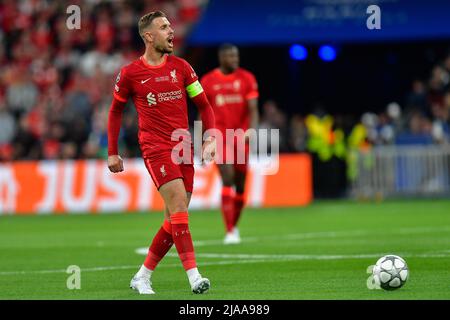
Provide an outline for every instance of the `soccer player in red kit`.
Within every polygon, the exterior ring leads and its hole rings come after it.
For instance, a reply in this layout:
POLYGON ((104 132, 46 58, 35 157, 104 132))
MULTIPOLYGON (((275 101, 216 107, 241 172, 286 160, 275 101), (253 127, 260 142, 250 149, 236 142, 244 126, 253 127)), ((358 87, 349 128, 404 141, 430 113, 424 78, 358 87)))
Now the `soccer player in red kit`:
MULTIPOLYGON (((165 220, 152 242, 143 265, 131 280, 130 287, 142 294, 153 294, 151 275, 160 261, 174 244, 187 275, 193 292, 198 293, 206 292, 210 286, 209 280, 201 276, 197 268, 193 244, 188 225, 188 207, 193 187, 194 168, 192 158, 180 164, 172 161, 171 154, 174 147, 180 141, 172 141, 171 136, 176 129, 188 129, 187 96, 191 98, 199 109, 202 121, 205 129, 212 129, 215 125, 214 113, 192 67, 183 59, 170 55, 173 51, 174 32, 165 14, 159 10, 145 15, 139 21, 139 32, 145 44, 145 52, 141 57, 121 69, 117 77, 108 122, 108 168, 115 173, 124 171, 123 162, 118 153, 118 138, 121 124, 122 112, 128 99, 132 99, 137 110, 139 131, 138 138, 145 164, 153 180, 165 203, 165 220)), ((203 145, 203 155, 207 158, 214 157, 214 139, 209 137, 203 145)))
POLYGON ((244 135, 245 143, 239 143, 236 137, 233 142, 226 139, 226 129, 241 129, 245 131, 250 128, 256 129, 259 120, 258 111, 258 87, 255 77, 251 72, 239 67, 239 52, 237 46, 230 44, 223 44, 219 49, 218 55, 219 61, 219 67, 211 71, 202 77, 201 84, 214 110, 217 129, 221 131, 223 138, 222 149, 217 149, 217 157, 223 159, 222 164, 217 163, 223 183, 221 202, 222 213, 226 229, 224 244, 235 244, 241 241, 237 226, 244 204, 244 189, 246 177, 249 150, 248 139, 249 135, 244 135), (226 154, 230 152, 234 154, 233 164, 226 163, 226 154), (244 163, 239 163, 239 153, 244 153, 244 163))

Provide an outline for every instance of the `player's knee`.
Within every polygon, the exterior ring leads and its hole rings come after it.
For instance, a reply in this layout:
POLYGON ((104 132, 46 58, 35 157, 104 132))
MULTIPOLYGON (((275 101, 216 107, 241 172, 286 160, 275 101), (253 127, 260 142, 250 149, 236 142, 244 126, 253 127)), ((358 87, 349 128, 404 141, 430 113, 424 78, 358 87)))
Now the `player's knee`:
POLYGON ((223 181, 223 186, 226 187, 231 187, 233 186, 233 182, 232 179, 222 179, 223 181))
POLYGON ((236 193, 241 194, 245 193, 244 192, 244 184, 242 183, 236 183, 235 186, 236 193))
POLYGON ((237 179, 235 179, 235 188, 237 193, 242 193, 244 192, 245 184, 245 179, 241 178, 237 179))
POLYGON ((171 192, 165 196, 165 204, 169 215, 178 212, 186 212, 187 210, 187 202, 186 195, 184 195, 180 192, 171 192))
POLYGON ((245 183, 246 177, 245 173, 237 171, 236 175, 235 176, 234 182, 237 194, 238 193, 243 193, 245 188, 245 183))
POLYGON ((226 173, 225 171, 223 175, 222 173, 222 179, 223 185, 229 187, 233 186, 234 182, 234 173, 231 171, 227 171, 226 173))
POLYGON ((232 166, 227 164, 223 165, 220 165, 219 168, 220 173, 222 180, 223 185, 229 187, 233 186, 234 182, 234 171, 232 166))
POLYGON ((187 210, 187 204, 186 206, 187 201, 186 197, 182 195, 176 194, 171 196, 168 204, 170 214, 172 214, 178 212, 186 212, 187 210))
POLYGON ((175 206, 174 212, 187 212, 188 210, 188 209, 184 202, 181 202, 175 206))
POLYGON ((164 213, 164 218, 169 221, 170 221, 170 215, 169 210, 166 206, 164 213))

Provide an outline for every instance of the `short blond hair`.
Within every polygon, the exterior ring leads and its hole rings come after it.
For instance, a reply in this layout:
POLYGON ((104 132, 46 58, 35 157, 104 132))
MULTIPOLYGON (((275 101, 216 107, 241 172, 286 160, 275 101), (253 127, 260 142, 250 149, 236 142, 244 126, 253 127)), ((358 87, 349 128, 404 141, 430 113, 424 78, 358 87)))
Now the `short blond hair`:
POLYGON ((161 17, 166 17, 165 13, 161 11, 155 11, 146 14, 139 19, 138 26, 140 36, 143 38, 145 29, 146 29, 150 26, 154 19, 161 17))

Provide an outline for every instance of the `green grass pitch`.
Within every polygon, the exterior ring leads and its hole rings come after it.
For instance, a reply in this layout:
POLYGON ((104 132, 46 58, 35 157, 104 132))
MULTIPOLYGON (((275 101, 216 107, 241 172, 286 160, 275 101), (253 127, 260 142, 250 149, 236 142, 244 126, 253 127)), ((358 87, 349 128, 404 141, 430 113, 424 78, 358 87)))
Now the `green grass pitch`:
POLYGON ((191 293, 185 273, 173 249, 158 267, 153 276, 154 296, 140 296, 129 288, 129 281, 145 258, 135 252, 137 248, 147 247, 162 221, 162 213, 143 213, 100 215, 0 216, 0 299, 257 299, 450 299, 450 200, 411 200, 376 203, 361 203, 346 201, 319 201, 305 208, 245 209, 240 227, 243 244, 225 247, 221 243, 224 231, 219 210, 192 211, 190 216, 191 230, 196 246, 197 259, 200 272, 211 280, 211 291, 200 296, 191 293), (390 253, 400 255, 407 261, 410 271, 410 278, 404 287, 396 291, 368 290, 366 283, 369 274, 365 270, 381 256, 390 253), (78 265, 81 269, 81 290, 68 290, 65 284, 69 275, 65 271, 69 265, 78 265))

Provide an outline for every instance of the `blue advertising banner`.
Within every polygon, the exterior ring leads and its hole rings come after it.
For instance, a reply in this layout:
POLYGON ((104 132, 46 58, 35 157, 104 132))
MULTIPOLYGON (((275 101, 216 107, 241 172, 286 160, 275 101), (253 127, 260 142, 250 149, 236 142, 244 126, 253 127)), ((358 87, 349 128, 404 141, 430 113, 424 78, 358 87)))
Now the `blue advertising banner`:
POLYGON ((242 45, 263 44, 286 44, 295 42, 310 43, 329 41, 340 42, 360 42, 437 39, 450 39, 450 0, 282 0, 278 1, 258 0, 211 0, 199 23, 195 27, 188 40, 189 45, 215 45, 227 41, 242 45), (378 21, 380 29, 370 29, 367 25, 375 26, 378 21), (372 9, 374 4, 379 7, 379 12, 372 9))

